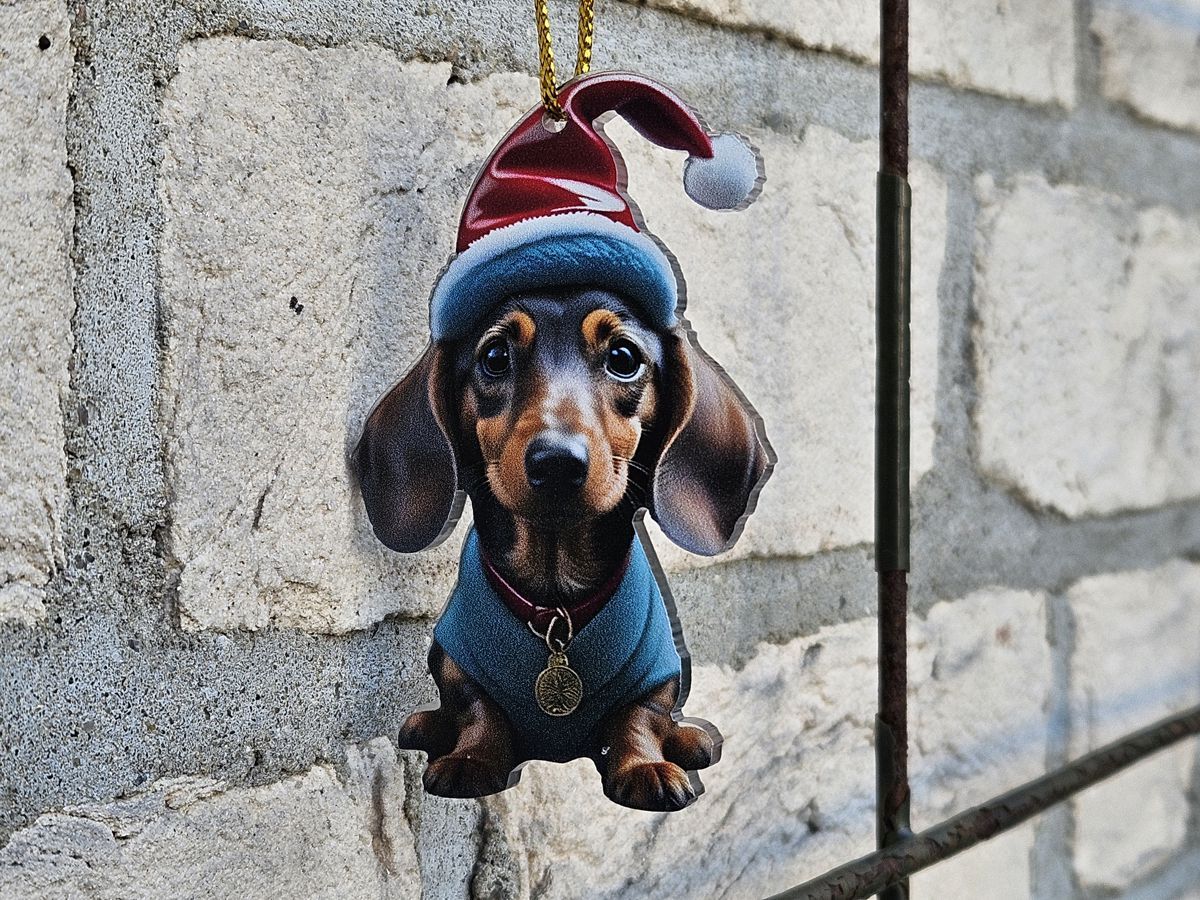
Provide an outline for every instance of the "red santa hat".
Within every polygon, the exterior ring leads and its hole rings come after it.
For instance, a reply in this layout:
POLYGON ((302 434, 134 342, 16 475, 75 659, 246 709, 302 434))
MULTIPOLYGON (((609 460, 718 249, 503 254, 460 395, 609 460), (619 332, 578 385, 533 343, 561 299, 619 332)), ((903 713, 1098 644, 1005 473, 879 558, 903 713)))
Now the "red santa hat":
POLYGON ((710 135, 696 115, 680 98, 659 83, 635 74, 603 72, 573 80, 562 88, 558 98, 567 118, 559 123, 548 118, 540 106, 528 113, 498 144, 477 178, 468 197, 459 226, 457 252, 438 280, 431 299, 431 330, 434 341, 453 340, 465 334, 490 307, 507 296, 532 290, 579 285, 606 286, 637 306, 653 325, 673 326, 680 288, 672 262, 652 238, 642 233, 626 190, 623 166, 617 152, 598 130, 597 119, 612 111, 622 116, 645 138, 658 146, 689 153, 682 177, 685 190, 694 201, 710 209, 736 209, 747 205, 762 177, 757 153, 735 134, 710 135))

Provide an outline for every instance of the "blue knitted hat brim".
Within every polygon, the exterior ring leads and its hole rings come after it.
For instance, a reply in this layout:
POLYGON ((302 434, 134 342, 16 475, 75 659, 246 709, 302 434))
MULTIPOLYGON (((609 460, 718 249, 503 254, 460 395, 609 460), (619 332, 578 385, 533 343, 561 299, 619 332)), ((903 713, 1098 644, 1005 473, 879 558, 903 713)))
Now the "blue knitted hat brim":
POLYGON ((525 220, 491 231, 453 259, 439 279, 431 298, 430 325, 433 341, 455 340, 467 334, 486 312, 506 297, 527 292, 573 286, 592 286, 610 289, 638 308, 651 326, 664 329, 674 326, 678 292, 675 271, 666 255, 651 238, 595 212, 573 212, 525 220))

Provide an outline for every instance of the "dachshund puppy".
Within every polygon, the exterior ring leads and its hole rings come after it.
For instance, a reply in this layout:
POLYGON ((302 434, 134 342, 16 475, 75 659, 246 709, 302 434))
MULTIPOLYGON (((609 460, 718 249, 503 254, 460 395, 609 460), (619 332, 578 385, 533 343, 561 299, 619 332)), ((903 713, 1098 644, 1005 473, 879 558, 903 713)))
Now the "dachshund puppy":
POLYGON ((713 363, 693 347, 681 325, 660 331, 644 323, 637 304, 605 290, 576 288, 509 296, 458 340, 432 343, 418 363, 371 413, 353 457, 365 503, 379 539, 399 551, 420 550, 449 533, 466 493, 472 501, 475 524, 464 549, 459 585, 437 626, 428 660, 442 704, 412 713, 399 732, 399 745, 428 753, 425 789, 440 796, 475 797, 500 791, 516 781, 518 767, 529 759, 567 760, 587 755, 598 766, 606 795, 621 804, 646 810, 674 810, 689 804, 703 788, 694 773, 712 763, 720 735, 708 722, 680 719, 688 682, 662 596, 634 524, 646 508, 674 543, 709 556, 731 546, 770 467, 770 451, 747 404, 713 363))

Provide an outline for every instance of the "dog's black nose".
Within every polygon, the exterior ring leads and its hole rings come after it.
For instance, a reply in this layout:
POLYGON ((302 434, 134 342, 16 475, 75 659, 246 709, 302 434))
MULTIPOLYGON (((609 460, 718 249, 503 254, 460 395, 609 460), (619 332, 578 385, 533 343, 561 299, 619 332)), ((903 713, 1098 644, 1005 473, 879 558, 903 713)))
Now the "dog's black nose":
POLYGON ((529 444, 525 457, 525 467, 529 483, 535 490, 550 494, 566 494, 578 490, 583 484, 587 475, 589 459, 586 441, 580 436, 569 436, 550 433, 539 436, 529 444))

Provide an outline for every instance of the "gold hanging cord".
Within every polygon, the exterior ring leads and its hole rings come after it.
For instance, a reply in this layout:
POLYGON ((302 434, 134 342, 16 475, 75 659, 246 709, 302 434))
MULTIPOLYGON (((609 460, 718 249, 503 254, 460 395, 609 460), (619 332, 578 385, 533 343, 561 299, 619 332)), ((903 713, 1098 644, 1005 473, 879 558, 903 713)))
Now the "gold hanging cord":
MULTIPOLYGON (((558 86, 555 65, 548 4, 548 0, 534 0, 539 52, 539 73, 542 102, 548 114, 555 119, 561 120, 566 117, 558 100, 558 86)), ((579 0, 577 55, 574 78, 587 73, 590 69, 594 31, 594 0, 579 0)))

